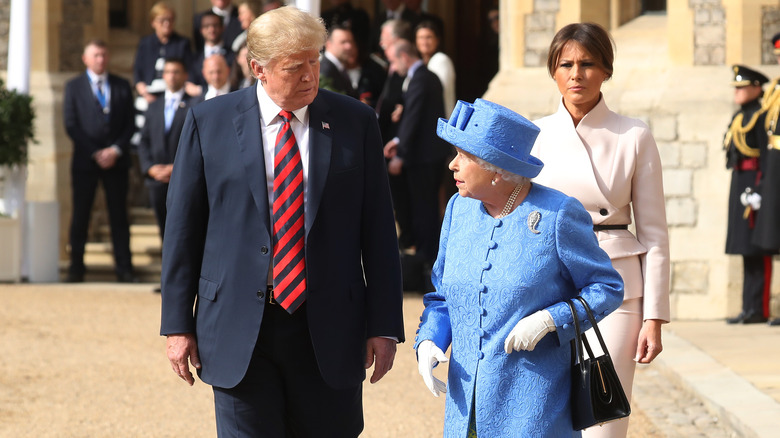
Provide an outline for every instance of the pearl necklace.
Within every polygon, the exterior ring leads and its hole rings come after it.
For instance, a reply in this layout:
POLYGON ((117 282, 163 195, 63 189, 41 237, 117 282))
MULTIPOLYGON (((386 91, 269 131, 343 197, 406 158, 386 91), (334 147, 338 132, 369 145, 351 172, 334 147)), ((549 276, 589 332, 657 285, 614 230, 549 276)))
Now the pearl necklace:
POLYGON ((502 218, 506 216, 511 212, 515 202, 518 195, 524 188, 524 184, 520 184, 513 189, 505 206, 497 218, 502 218))

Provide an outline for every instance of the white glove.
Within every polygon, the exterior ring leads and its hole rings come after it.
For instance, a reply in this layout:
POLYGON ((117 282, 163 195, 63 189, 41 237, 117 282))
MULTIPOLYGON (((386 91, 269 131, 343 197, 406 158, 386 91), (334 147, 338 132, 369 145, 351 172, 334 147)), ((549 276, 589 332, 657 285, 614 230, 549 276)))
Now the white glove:
POLYGON ((439 397, 439 393, 446 393, 446 384, 433 376, 432 372, 434 367, 439 363, 443 363, 448 361, 448 359, 442 350, 438 347, 430 340, 425 340, 420 343, 417 348, 418 367, 418 371, 423 378, 425 384, 435 397, 439 397))
POLYGON ((760 210, 761 206, 761 202, 762 198, 760 194, 756 193, 752 193, 747 196, 748 200, 748 202, 753 210, 756 211, 760 210))
POLYGON ((548 333, 557 331, 552 317, 547 310, 540 310, 521 319, 512 330, 505 341, 504 350, 509 355, 513 350, 520 351, 524 350, 533 351, 538 342, 548 333))
POLYGON ((761 202, 762 198, 761 195, 755 192, 748 188, 747 190, 740 195, 740 201, 743 206, 750 206, 752 210, 756 211, 761 209, 761 202))

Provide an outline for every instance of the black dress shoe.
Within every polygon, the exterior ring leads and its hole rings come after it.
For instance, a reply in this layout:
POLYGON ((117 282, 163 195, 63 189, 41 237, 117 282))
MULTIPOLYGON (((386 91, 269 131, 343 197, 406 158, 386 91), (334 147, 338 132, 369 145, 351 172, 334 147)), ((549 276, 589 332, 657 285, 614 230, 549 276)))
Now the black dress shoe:
POLYGON ((65 280, 66 283, 79 283, 84 282, 84 275, 82 274, 68 273, 68 274, 65 280))
POLYGON ((763 323, 767 322, 767 318, 755 313, 747 314, 743 312, 737 316, 733 318, 729 318, 726 320, 728 324, 750 324, 763 323))
POLYGON ((769 326, 780 326, 780 318, 777 318, 770 320, 768 323, 769 326))
POLYGON ((161 287, 159 286, 153 288, 153 293, 161 293, 161 287))
POLYGON ((139 281, 137 277, 133 274, 129 272, 119 272, 121 273, 117 273, 117 281, 121 283, 138 283, 139 281))

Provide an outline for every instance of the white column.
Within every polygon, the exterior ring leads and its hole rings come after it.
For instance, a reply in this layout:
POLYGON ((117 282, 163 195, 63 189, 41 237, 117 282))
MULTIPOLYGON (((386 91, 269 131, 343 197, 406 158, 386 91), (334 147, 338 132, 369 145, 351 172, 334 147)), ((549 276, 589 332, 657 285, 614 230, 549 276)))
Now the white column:
POLYGON ((10 7, 9 40, 7 70, 7 88, 25 94, 29 93, 30 49, 30 8, 31 0, 11 0, 10 7))
POLYGON ((293 5, 302 10, 309 12, 312 16, 319 17, 321 13, 321 0, 296 0, 292 1, 288 1, 287 3, 293 5))
MULTIPOLYGON (((6 85, 9 90, 14 90, 21 94, 29 94, 30 60, 30 18, 31 0, 11 0, 10 5, 9 40, 7 67, 7 81, 6 85)), ((21 263, 20 270, 21 277, 25 277, 29 269, 26 244, 29 237, 25 231, 24 223, 26 219, 25 210, 27 166, 24 165, 9 169, 11 177, 5 182, 12 187, 5 189, 5 212, 17 218, 20 226, 21 236, 18 249, 21 253, 21 263)))

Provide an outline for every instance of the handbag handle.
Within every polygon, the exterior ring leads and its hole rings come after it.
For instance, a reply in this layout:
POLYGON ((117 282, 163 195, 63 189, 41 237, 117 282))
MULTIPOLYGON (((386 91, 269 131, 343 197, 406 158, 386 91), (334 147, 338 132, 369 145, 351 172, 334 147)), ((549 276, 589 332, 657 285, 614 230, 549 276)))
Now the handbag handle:
POLYGON ((590 358, 595 357, 587 339, 582 331, 574 303, 575 299, 580 301, 586 312, 588 319, 591 323, 596 334, 604 355, 608 356, 609 353, 594 316, 588 304, 580 295, 575 298, 567 301, 572 314, 575 331, 576 347, 572 341, 572 356, 574 360, 575 356, 579 361, 581 370, 584 372, 584 353, 582 349, 583 344, 590 358))

